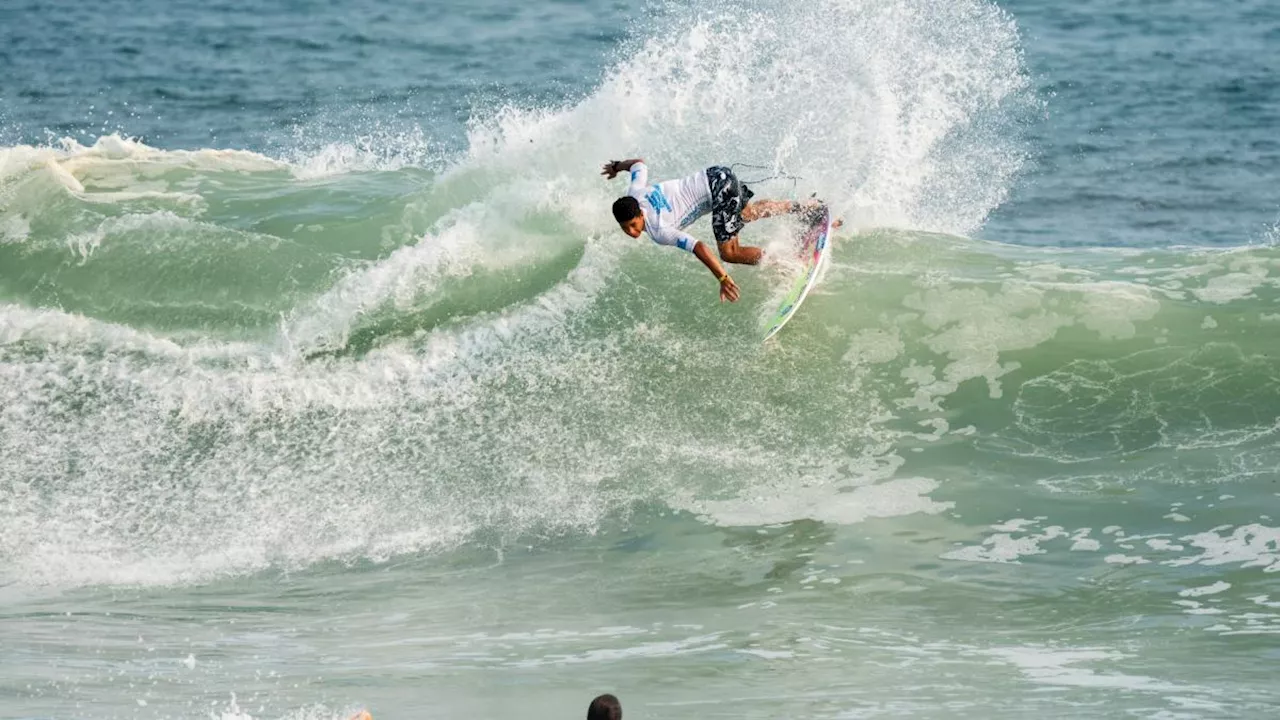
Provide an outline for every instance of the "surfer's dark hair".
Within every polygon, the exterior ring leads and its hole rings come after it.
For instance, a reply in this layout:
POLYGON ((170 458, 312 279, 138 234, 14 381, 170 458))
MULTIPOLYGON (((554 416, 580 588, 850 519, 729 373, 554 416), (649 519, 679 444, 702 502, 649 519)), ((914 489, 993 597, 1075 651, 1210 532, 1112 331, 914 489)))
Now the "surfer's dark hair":
POLYGON ((640 216, 642 214, 638 200, 630 196, 624 196, 617 199, 612 206, 612 212, 616 221, 621 224, 640 216))
MULTIPOLYGON (((613 694, 603 694, 593 699, 588 709, 587 720, 622 720, 622 709, 619 701, 613 694)), ((634 200, 633 198, 622 198, 634 200)))

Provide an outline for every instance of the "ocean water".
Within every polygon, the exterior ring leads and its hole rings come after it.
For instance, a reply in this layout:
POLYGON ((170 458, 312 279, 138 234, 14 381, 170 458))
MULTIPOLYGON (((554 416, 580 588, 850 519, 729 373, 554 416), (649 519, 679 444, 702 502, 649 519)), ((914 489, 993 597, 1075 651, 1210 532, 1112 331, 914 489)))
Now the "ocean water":
MULTIPOLYGON (((1280 6, 1266 0, 1133 2, 859 0, 628 3, 599 0, 427 2, 16 0, 0 7, 0 717, 341 720, 360 707, 386 718, 580 718, 596 693, 619 694, 629 718, 1272 718, 1280 707, 1280 249, 1280 6), (619 234, 606 209, 621 186, 598 177, 600 162, 639 154, 660 178, 733 162, 763 197, 823 197, 844 219, 825 278, 775 343, 760 344, 760 324, 796 269, 782 259, 735 271, 744 300, 720 305, 715 284, 688 256, 619 234)), ((792 225, 768 219, 744 236, 784 257, 792 225)))

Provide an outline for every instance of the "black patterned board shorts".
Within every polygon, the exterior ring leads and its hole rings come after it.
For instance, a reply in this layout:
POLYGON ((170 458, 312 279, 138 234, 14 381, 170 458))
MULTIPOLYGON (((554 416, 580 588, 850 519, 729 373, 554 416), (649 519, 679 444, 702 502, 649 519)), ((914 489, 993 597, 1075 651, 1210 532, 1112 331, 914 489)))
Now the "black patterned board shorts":
POLYGON ((713 232, 718 245, 735 238, 745 224, 741 217, 742 211, 754 194, 746 184, 740 182, 731 169, 721 166, 713 166, 706 170, 711 196, 711 212, 713 232))

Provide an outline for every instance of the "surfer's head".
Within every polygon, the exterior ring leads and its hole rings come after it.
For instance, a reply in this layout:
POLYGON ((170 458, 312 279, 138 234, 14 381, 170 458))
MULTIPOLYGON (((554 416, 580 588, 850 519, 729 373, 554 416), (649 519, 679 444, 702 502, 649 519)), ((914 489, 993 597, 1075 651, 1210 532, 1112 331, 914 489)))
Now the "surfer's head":
POLYGON ((624 233, 633 238, 638 238, 645 228, 644 217, 637 199, 630 196, 625 196, 617 199, 612 206, 612 212, 615 219, 619 224, 624 233))
POLYGON ((621 720, 622 716, 622 711, 619 700, 613 694, 603 694, 593 699, 589 707, 587 716, 588 720, 621 720))

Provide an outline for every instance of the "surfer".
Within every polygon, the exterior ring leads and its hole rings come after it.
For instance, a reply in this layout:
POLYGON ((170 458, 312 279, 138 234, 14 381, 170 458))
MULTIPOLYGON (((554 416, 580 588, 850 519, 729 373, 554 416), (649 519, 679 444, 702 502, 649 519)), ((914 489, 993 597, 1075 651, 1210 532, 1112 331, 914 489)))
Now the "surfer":
POLYGON ((745 223, 785 213, 798 213, 812 206, 792 201, 758 200, 752 202, 753 192, 726 167, 714 166, 689 176, 648 185, 648 168, 641 158, 606 162, 601 174, 612 180, 619 172, 630 172, 630 183, 626 195, 617 199, 612 206, 613 216, 625 233, 634 239, 647 230, 654 243, 676 247, 693 253, 719 281, 721 301, 738 301, 739 289, 720 262, 756 265, 764 254, 761 248, 739 245, 738 234, 745 223), (712 216, 712 226, 719 258, 714 257, 706 245, 682 230, 709 211, 712 216))

